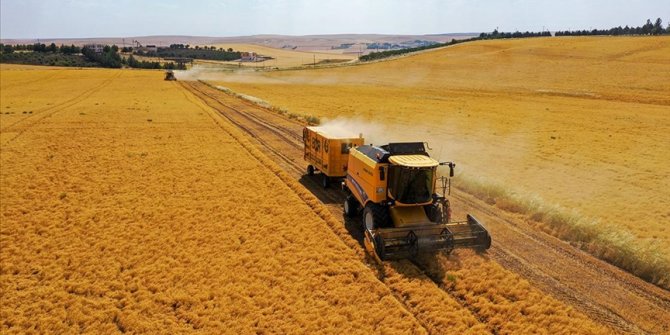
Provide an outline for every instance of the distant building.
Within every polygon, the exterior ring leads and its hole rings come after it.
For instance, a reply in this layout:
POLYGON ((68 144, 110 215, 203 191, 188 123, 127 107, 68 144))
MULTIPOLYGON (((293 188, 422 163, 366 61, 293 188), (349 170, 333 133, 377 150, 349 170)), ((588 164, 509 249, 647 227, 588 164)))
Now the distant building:
POLYGON ((104 45, 102 44, 85 44, 84 47, 95 52, 96 53, 102 53, 104 48, 104 45))
POLYGON ((146 45, 145 48, 146 51, 155 52, 159 51, 158 50, 157 46, 155 45, 146 45))
POLYGON ((241 61, 252 62, 254 62, 258 60, 258 55, 254 52, 241 52, 241 61))

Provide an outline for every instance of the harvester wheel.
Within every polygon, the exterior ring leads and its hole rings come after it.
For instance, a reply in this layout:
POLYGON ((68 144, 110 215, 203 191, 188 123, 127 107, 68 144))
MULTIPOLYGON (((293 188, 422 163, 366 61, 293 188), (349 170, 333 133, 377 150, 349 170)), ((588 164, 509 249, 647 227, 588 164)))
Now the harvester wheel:
POLYGON ((313 176, 315 170, 313 165, 308 165, 307 168, 307 173, 309 176, 313 176))
POLYGON ((387 208, 373 203, 369 203, 365 208, 363 218, 364 228, 372 232, 373 231, 378 228, 384 227, 388 226, 390 221, 388 209, 387 208))
POLYGON ((330 180, 328 176, 326 174, 322 173, 322 184, 323 188, 327 188, 330 184, 330 180))
POLYGON ((429 219, 432 222, 440 224, 441 223, 447 223, 448 219, 444 206, 440 203, 435 203, 430 205, 426 205, 424 208, 429 219))
POLYGON ((380 234, 376 234, 374 238, 375 242, 375 251, 380 260, 385 260, 385 251, 384 242, 380 234))
POLYGON ((482 242, 482 244, 478 249, 479 252, 483 252, 490 248, 491 246, 492 240, 489 234, 488 233, 483 237, 481 238, 482 242))
POLYGON ((350 195, 348 195, 344 203, 344 214, 348 217, 350 218, 356 216, 357 213, 359 209, 359 204, 357 200, 354 196, 350 195))

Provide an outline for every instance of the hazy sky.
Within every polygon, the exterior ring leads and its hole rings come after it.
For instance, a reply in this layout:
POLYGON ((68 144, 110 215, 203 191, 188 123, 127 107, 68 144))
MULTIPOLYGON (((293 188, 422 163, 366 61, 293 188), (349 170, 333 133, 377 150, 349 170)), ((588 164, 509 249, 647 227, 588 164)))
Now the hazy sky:
POLYGON ((422 34, 493 31, 497 26, 501 31, 527 30, 538 31, 544 28, 552 30, 607 28, 620 25, 641 25, 648 19, 662 18, 665 26, 670 18, 670 0, 551 0, 547 1, 515 0, 504 1, 486 0, 370 0, 366 1, 350 0, 162 0, 0 0, 0 36, 5 38, 114 37, 152 35, 186 35, 231 36, 259 34, 288 34, 293 35, 351 33, 422 34))

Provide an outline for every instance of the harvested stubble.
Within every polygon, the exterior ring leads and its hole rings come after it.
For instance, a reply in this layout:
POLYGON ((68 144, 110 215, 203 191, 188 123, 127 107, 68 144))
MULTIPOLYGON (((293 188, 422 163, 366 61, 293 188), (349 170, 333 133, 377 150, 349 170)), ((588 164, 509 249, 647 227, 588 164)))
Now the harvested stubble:
POLYGON ((317 215, 289 186, 226 131, 232 125, 214 123, 208 110, 189 101, 176 83, 163 82, 161 72, 141 71, 117 71, 91 70, 64 70, 45 86, 43 70, 14 71, 2 69, 2 107, 15 106, 40 93, 66 100, 79 96, 77 81, 107 85, 36 123, 26 119, 21 128, 2 128, 8 136, 23 133, 2 146, 0 255, 1 325, 2 333, 107 333, 119 331, 141 333, 177 333, 197 330, 208 333, 424 333, 423 329, 349 247, 334 235, 317 215), (10 87, 13 79, 25 80, 25 85, 10 87), (28 80, 41 88, 36 93, 28 80), (371 314, 360 311, 385 311, 371 314))

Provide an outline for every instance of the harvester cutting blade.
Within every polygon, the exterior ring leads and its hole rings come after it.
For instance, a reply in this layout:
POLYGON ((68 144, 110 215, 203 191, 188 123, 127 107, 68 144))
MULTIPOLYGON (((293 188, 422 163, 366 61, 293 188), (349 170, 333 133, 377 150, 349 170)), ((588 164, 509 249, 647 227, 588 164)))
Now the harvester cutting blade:
POLYGON ((491 238, 488 232, 478 220, 469 214, 466 221, 443 224, 433 224, 400 228, 378 228, 374 232, 366 231, 366 246, 370 244, 369 251, 374 251, 381 260, 412 258, 422 253, 433 253, 441 251, 449 253, 455 248, 473 248, 479 250, 485 250, 491 247, 491 238))

